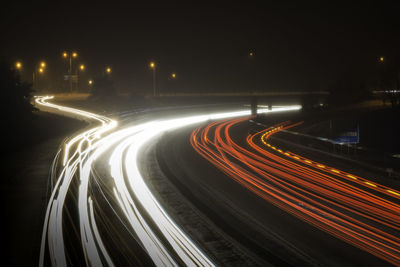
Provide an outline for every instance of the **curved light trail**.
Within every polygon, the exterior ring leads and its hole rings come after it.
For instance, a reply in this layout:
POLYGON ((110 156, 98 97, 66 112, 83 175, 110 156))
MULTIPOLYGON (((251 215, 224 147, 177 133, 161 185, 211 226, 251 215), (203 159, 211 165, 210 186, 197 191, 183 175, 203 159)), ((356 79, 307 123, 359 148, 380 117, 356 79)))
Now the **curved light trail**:
POLYGON ((230 130, 249 118, 241 118, 219 122, 214 122, 194 130, 191 136, 191 144, 198 153, 233 179, 267 201, 306 222, 342 240, 393 264, 400 265, 400 240, 399 236, 400 224, 400 192, 360 177, 311 160, 288 151, 284 151, 268 142, 270 136, 282 130, 292 127, 297 124, 284 123, 265 129, 240 141, 248 146, 239 145, 240 140, 234 141, 230 134, 230 130))
MULTIPOLYGON (((48 204, 43 231, 39 266, 43 266, 47 260, 47 253, 53 266, 65 266, 71 264, 68 249, 65 242, 65 213, 67 196, 74 194, 77 204, 79 222, 73 224, 78 231, 85 263, 93 266, 114 265, 113 256, 109 252, 99 227, 94 205, 97 196, 89 190, 93 181, 93 167, 96 161, 105 160, 101 157, 108 157, 109 169, 113 184, 110 190, 114 196, 106 202, 117 204, 119 211, 119 217, 128 221, 129 227, 135 234, 138 241, 156 265, 177 266, 181 264, 192 266, 213 266, 212 262, 180 228, 166 212, 148 188, 139 170, 138 161, 140 150, 163 132, 185 126, 210 120, 222 119, 230 117, 247 116, 251 113, 247 110, 185 117, 144 122, 136 125, 118 126, 118 122, 104 116, 72 108, 58 105, 48 102, 53 97, 36 97, 35 102, 38 107, 45 110, 92 121, 98 122, 100 126, 96 126, 77 135, 66 142, 62 151, 61 165, 58 169, 53 167, 52 178, 55 182, 48 204), (75 181, 79 181, 78 190, 74 190, 72 185, 75 181)), ((299 106, 277 107, 272 110, 259 110, 259 112, 269 112, 299 109, 299 106)))

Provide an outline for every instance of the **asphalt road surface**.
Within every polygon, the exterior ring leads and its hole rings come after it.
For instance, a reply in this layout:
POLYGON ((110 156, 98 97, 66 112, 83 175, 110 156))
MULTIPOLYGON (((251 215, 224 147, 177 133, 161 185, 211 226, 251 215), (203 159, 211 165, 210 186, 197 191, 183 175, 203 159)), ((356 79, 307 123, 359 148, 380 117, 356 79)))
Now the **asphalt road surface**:
POLYGON ((208 123, 195 129, 189 128, 184 131, 176 131, 164 137, 160 157, 166 170, 175 185, 207 217, 226 235, 230 237, 250 255, 255 255, 260 264, 285 265, 362 266, 399 265, 399 207, 400 192, 394 189, 301 156, 275 146, 267 139, 281 130, 294 126, 284 124, 274 125, 257 133, 248 133, 249 129, 254 128, 248 118, 237 119, 208 123))
MULTIPOLYGON (((250 132, 249 109, 225 112, 219 109, 167 108, 148 111, 135 110, 113 114, 113 118, 50 103, 52 97, 36 97, 36 104, 40 109, 89 121, 90 126, 65 141, 54 160, 50 177, 52 193, 48 203, 43 230, 39 265, 63 266, 68 265, 118 266, 135 265, 177 266, 252 265, 290 265, 294 266, 317 265, 372 265, 399 264, 399 249, 398 228, 400 192, 349 173, 276 147, 267 139, 272 135, 293 125, 274 125, 259 132, 250 132), (159 171, 160 177, 170 182, 171 194, 179 197, 161 198, 146 170, 159 171), (191 222, 177 209, 172 209, 171 200, 188 206, 185 212, 192 211, 191 222), (203 225, 203 230, 196 229, 193 225, 203 225), (145 160, 151 154, 153 159, 145 160)), ((259 112, 273 112, 297 110, 298 106, 268 108, 259 112)))
MULTIPOLYGON (((233 112, 203 112, 200 116, 198 112, 189 112, 160 110, 149 115, 138 116, 139 111, 126 112, 116 115, 117 119, 51 103, 52 97, 35 97, 36 106, 43 110, 88 121, 90 126, 77 135, 67 139, 61 147, 54 161, 50 175, 50 180, 52 191, 47 207, 43 230, 39 266, 47 265, 60 266, 82 264, 95 266, 110 265, 161 265, 174 266, 181 265, 214 266, 213 262, 193 240, 177 225, 154 196, 144 180, 138 165, 141 150, 164 132, 206 121, 249 115, 249 110, 245 109, 233 112)), ((287 109, 298 109, 298 107, 281 108, 273 111, 283 111, 287 109)))

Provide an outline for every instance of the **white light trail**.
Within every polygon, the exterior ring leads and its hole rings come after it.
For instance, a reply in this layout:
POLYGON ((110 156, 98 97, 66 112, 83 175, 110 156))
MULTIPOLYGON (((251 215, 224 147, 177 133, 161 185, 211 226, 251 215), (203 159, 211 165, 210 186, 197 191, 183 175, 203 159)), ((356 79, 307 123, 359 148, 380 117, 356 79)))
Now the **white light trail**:
MULTIPOLYGON (((101 125, 88 130, 76 136, 65 144, 63 162, 63 167, 51 194, 46 212, 45 221, 43 229, 39 265, 43 267, 47 238, 47 242, 51 260, 53 266, 67 266, 63 230, 63 210, 67 194, 72 180, 75 176, 77 170, 80 170, 88 155, 94 148, 92 144, 100 135, 116 127, 117 122, 106 117, 80 110, 49 103, 48 100, 54 98, 49 96, 44 97, 36 97, 35 101, 39 108, 46 108, 69 116, 73 115, 85 119, 98 121, 101 125), (76 145, 76 150, 70 155, 69 150, 76 145), (83 148, 86 143, 86 149, 83 148)), ((82 245, 87 263, 100 263, 100 256, 95 244, 98 244, 102 254, 105 259, 109 259, 109 256, 103 246, 101 240, 94 240, 101 236, 97 233, 93 234, 92 230, 97 231, 97 227, 90 226, 83 229, 87 230, 81 233, 82 245)), ((80 212, 80 222, 89 217, 88 208, 84 211, 80 212)), ((86 202, 89 198, 86 194, 86 202)))
MULTIPOLYGON (((246 110, 185 117, 146 122, 133 126, 117 129, 117 122, 106 117, 76 109, 53 104, 47 101, 52 97, 38 97, 34 99, 39 107, 83 118, 97 121, 101 124, 80 134, 66 142, 64 150, 63 165, 52 192, 47 209, 43 231, 39 266, 44 266, 44 257, 47 244, 53 266, 67 266, 66 253, 63 232, 63 211, 66 197, 73 179, 79 179, 78 199, 79 227, 82 248, 87 265, 97 266, 106 265, 112 266, 113 262, 105 247, 96 223, 93 207, 93 196, 88 191, 92 166, 97 159, 107 151, 111 151, 109 160, 110 172, 115 186, 112 190, 122 212, 137 235, 143 247, 156 265, 176 266, 181 262, 190 266, 213 266, 212 262, 180 228, 167 213, 156 199, 146 184, 139 170, 138 161, 140 150, 152 140, 164 132, 186 126, 211 120, 250 115, 250 111, 246 110), (175 253, 171 254, 162 240, 166 240, 175 253), (157 226, 157 231, 151 227, 157 226), (174 259, 176 254, 180 259, 174 259), (155 234, 161 233, 162 237, 155 234)), ((301 109, 300 105, 259 110, 259 112, 273 112, 301 109)))

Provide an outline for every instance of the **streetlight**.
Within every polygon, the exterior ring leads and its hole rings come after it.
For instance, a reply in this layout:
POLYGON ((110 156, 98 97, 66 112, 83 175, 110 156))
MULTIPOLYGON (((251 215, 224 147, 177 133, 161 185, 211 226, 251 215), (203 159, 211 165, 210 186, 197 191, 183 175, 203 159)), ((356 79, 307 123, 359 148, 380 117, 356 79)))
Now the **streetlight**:
MULTIPOLYGON (((41 61, 37 66, 36 64, 34 71, 32 73, 32 87, 35 88, 35 83, 37 83, 37 79, 36 74, 38 73, 42 75, 44 74, 45 69, 47 65, 45 61, 41 61)), ((16 66, 17 68, 18 66, 17 67, 18 62, 17 61, 16 66)), ((20 66, 21 69, 22 65, 22 63, 20 66)))
POLYGON ((172 73, 171 76, 172 79, 175 79, 176 77, 176 73, 172 73))
POLYGON ((382 56, 379 57, 379 62, 382 63, 384 62, 385 58, 382 56))
POLYGON ((83 71, 85 70, 85 66, 84 64, 80 64, 78 69, 77 67, 76 70, 75 74, 76 80, 76 91, 79 91, 79 71, 83 71))
POLYGON ((153 70, 153 95, 155 98, 156 94, 156 66, 155 62, 151 61, 153 62, 150 62, 149 67, 151 67, 149 68, 153 70))
POLYGON ((251 50, 250 50, 248 55, 249 55, 250 58, 253 58, 255 56, 255 52, 251 50))
POLYGON ((111 74, 111 70, 112 71, 110 67, 107 67, 106 69, 106 73, 109 74, 111 74))
POLYGON ((22 68, 22 63, 18 61, 15 63, 15 67, 17 70, 21 70, 22 68))
POLYGON ((89 81, 88 79, 88 87, 90 93, 92 90, 93 82, 94 81, 90 79, 89 81))
POLYGON ((68 59, 69 61, 68 77, 70 86, 70 91, 72 94, 72 58, 77 58, 78 56, 77 52, 70 52, 64 51, 62 54, 62 55, 64 59, 68 59))

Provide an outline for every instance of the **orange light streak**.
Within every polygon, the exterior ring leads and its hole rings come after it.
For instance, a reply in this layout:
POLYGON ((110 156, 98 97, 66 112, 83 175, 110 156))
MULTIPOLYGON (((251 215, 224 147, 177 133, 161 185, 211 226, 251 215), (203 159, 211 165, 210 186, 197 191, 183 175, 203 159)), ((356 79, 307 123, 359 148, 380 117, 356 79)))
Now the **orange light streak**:
POLYGON ((267 142, 270 136, 298 124, 290 124, 286 122, 248 136, 245 140, 251 149, 241 146, 231 138, 229 133, 231 128, 243 123, 247 118, 228 120, 212 123, 194 130, 191 136, 191 144, 196 151, 206 159, 233 179, 265 200, 321 230, 326 232, 395 265, 400 265, 400 240, 399 236, 400 226, 400 192, 368 180, 322 164, 276 147, 267 142))

